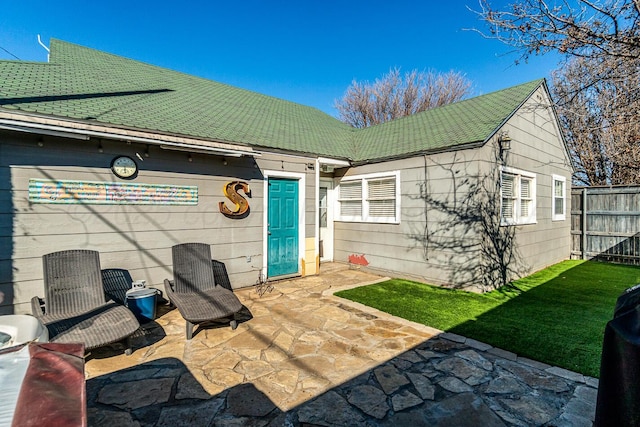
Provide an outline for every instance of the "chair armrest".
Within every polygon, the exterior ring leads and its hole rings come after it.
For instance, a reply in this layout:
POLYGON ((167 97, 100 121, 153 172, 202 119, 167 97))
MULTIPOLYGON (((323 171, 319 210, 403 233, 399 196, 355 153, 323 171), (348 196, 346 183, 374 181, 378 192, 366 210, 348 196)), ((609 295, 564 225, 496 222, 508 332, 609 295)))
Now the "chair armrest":
POLYGON ((164 279, 164 286, 169 306, 174 306, 173 300, 173 296, 175 293, 174 289, 173 291, 174 280, 164 279))
POLYGON ((36 296, 34 296, 31 300, 31 305, 32 313, 36 318, 40 318, 43 316, 44 312, 45 305, 44 300, 36 296))
POLYGON ((164 287, 167 294, 170 294, 175 292, 173 288, 174 284, 174 280, 164 279, 164 287))

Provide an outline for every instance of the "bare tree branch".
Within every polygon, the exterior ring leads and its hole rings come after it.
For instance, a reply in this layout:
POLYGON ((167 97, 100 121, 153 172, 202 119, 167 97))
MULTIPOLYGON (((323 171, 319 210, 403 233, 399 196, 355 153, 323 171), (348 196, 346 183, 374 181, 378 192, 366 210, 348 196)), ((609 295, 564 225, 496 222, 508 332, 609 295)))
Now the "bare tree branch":
POLYGON ((583 58, 575 58, 553 74, 553 90, 558 112, 575 170, 574 181, 582 185, 596 185, 629 184, 640 182, 640 128, 638 113, 640 106, 640 61, 617 61, 613 64, 609 61, 601 63, 583 58), (611 68, 616 68, 616 78, 598 78, 606 74, 611 68))
POLYGON ((452 71, 447 73, 423 72, 413 70, 402 75, 399 68, 395 68, 372 83, 367 82, 361 83, 354 80, 341 99, 335 101, 335 107, 338 111, 340 120, 357 128, 362 128, 396 119, 457 101, 469 95, 472 83, 461 74, 452 71))
POLYGON ((488 25, 489 34, 479 31, 487 37, 499 40, 522 51, 522 59, 526 60, 529 56, 555 51, 573 56, 592 58, 610 57, 637 58, 640 54, 640 0, 577 0, 570 3, 566 1, 554 2, 552 6, 546 0, 521 0, 513 4, 509 10, 499 11, 491 7, 489 0, 480 0, 480 11, 475 11, 488 25))
POLYGON ((640 132, 639 128, 640 94, 640 0, 518 0, 506 10, 500 11, 492 8, 489 0, 480 0, 479 17, 488 24, 488 33, 481 32, 484 36, 499 40, 521 51, 520 60, 527 60, 530 56, 554 52, 564 55, 564 64, 553 76, 553 89, 559 115, 575 168, 574 182, 585 185, 631 184, 640 182, 640 175, 636 166, 640 161, 640 132))

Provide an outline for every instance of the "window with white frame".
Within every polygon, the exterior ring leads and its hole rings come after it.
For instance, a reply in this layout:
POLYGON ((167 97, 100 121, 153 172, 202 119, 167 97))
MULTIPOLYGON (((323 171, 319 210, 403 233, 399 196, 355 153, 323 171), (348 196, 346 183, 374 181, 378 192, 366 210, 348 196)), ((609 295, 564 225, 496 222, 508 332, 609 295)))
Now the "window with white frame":
POLYGON ((501 225, 531 224, 536 222, 536 175, 532 173, 511 168, 503 167, 501 171, 501 225))
POLYGON ((566 220, 566 179, 564 176, 552 175, 552 180, 553 184, 552 190, 553 194, 552 199, 552 220, 555 221, 566 220))
POLYGON ((400 212, 400 186, 399 171, 393 172, 346 177, 340 182, 338 192, 338 221, 344 221, 365 222, 398 223, 400 212))

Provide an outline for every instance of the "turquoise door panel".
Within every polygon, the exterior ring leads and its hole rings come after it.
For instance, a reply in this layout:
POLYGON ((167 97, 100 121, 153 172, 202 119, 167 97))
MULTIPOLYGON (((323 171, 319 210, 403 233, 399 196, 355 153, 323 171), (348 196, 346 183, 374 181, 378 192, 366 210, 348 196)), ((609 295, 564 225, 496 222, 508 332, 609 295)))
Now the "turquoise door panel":
POLYGON ((271 277, 299 273, 299 223, 298 180, 275 178, 268 178, 268 253, 267 276, 271 277))

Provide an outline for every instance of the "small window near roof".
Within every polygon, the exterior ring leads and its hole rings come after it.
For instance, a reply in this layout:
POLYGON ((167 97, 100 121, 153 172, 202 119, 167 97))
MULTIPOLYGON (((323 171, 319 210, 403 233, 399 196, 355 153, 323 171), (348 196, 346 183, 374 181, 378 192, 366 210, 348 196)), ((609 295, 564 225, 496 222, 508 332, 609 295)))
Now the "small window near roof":
POLYGON ((552 190, 553 194, 552 199, 552 220, 557 221, 566 220, 566 178, 562 176, 552 175, 552 179, 553 185, 552 190))

